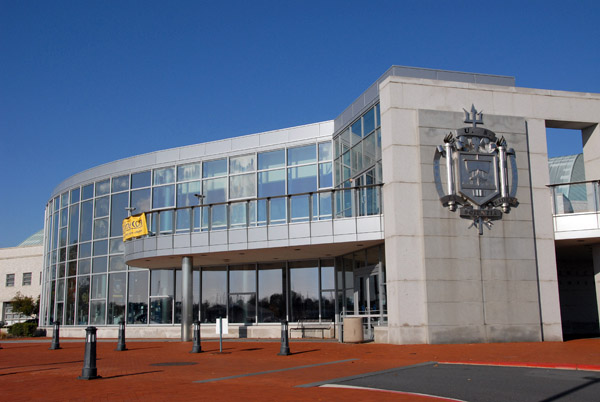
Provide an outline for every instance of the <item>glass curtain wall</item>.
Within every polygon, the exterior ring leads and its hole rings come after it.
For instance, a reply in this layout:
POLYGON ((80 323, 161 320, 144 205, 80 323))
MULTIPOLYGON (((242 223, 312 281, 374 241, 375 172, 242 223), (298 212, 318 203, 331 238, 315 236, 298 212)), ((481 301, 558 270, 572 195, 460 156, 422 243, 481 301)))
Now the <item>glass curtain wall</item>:
MULTIPOLYGON (((45 326, 57 320, 66 325, 116 325, 121 318, 132 324, 148 324, 155 321, 175 323, 179 320, 177 286, 169 293, 151 293, 151 272, 128 268, 123 258, 122 222, 128 215, 148 212, 147 219, 151 234, 211 230, 302 221, 333 218, 333 204, 330 193, 308 196, 312 192, 333 187, 336 181, 333 167, 334 149, 330 140, 300 146, 232 156, 215 160, 201 161, 140 171, 97 180, 65 191, 50 200, 46 208, 44 274, 41 321, 45 326), (256 197, 272 197, 296 193, 303 193, 289 198, 274 198, 257 201, 256 197), (195 206, 201 204, 213 204, 222 202, 230 203, 209 208, 195 206), (173 207, 190 207, 174 212, 173 207)), ((285 270, 270 268, 268 273, 258 273, 253 296, 242 296, 242 292, 232 292, 239 300, 254 298, 254 320, 261 322, 282 319, 281 300, 286 288, 261 288, 260 277, 264 275, 265 281, 288 281, 285 270)), ((226 289, 224 300, 208 299, 210 315, 226 313, 230 295, 226 289)), ((198 310, 207 301, 198 299, 198 310)))

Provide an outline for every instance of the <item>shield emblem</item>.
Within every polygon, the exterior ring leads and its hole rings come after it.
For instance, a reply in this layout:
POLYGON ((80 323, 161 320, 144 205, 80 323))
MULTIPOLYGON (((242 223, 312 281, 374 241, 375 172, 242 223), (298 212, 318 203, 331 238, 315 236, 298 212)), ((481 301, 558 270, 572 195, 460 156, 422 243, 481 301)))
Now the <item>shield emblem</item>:
POLYGON ((486 154, 459 152, 457 159, 458 163, 458 176, 459 192, 473 203, 480 207, 498 196, 500 192, 499 189, 497 169, 497 157, 492 154, 486 154))

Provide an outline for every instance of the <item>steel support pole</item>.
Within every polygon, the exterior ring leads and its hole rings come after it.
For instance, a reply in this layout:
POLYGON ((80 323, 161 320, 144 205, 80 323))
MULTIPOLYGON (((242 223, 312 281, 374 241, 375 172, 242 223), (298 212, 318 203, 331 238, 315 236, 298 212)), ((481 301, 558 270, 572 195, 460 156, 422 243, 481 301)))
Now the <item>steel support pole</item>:
POLYGON ((182 258, 182 312, 181 335, 181 340, 185 342, 193 340, 192 339, 191 327, 193 322, 193 288, 192 257, 187 256, 182 258))

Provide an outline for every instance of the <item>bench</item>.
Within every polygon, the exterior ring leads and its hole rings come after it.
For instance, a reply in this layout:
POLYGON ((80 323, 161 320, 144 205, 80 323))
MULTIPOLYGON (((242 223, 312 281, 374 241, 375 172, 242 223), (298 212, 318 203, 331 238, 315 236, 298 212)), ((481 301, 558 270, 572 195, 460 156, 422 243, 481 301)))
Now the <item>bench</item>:
POLYGON ((296 332, 300 332, 299 338, 318 338, 323 339, 332 337, 330 331, 332 328, 333 323, 329 322, 320 322, 317 320, 300 320, 296 323, 290 324, 290 337, 293 338, 292 333, 296 332), (326 331, 329 332, 326 337, 326 331), (320 336, 316 335, 320 332, 320 336))

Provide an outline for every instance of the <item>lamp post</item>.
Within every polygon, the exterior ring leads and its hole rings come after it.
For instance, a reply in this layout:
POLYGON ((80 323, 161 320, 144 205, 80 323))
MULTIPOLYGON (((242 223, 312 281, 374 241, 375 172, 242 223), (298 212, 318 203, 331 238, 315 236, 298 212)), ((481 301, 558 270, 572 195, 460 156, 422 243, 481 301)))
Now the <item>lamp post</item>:
POLYGON ((84 359, 84 366, 82 370, 82 375, 77 378, 79 379, 88 380, 100 378, 97 374, 96 359, 96 340, 97 342, 96 334, 97 328, 92 326, 86 328, 85 350, 84 359))
POLYGON ((116 351, 125 351, 127 350, 125 342, 125 322, 122 318, 119 323, 119 327, 118 342, 117 346, 116 351))
POLYGON ((128 212, 128 217, 131 217, 132 213, 136 208, 134 207, 127 207, 125 208, 128 212))
POLYGON ((290 352, 288 336, 288 321, 286 320, 282 320, 281 323, 281 348, 279 353, 277 354, 280 356, 287 356, 291 354, 290 352))

